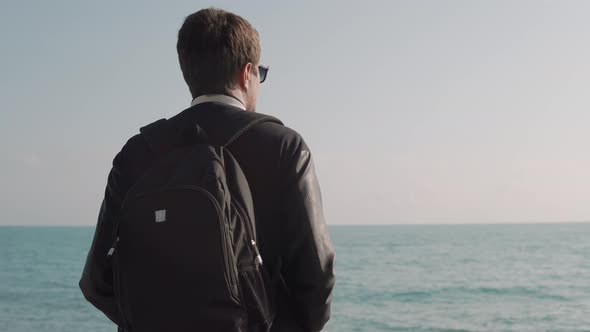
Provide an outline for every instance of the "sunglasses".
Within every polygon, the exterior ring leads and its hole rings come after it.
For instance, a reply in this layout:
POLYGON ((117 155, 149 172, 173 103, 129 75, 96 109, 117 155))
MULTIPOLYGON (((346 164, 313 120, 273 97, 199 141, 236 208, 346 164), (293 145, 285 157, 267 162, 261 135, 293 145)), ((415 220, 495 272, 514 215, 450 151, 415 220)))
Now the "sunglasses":
POLYGON ((258 68, 260 76, 260 83, 263 83, 266 79, 269 69, 269 67, 267 66, 259 65, 258 68))

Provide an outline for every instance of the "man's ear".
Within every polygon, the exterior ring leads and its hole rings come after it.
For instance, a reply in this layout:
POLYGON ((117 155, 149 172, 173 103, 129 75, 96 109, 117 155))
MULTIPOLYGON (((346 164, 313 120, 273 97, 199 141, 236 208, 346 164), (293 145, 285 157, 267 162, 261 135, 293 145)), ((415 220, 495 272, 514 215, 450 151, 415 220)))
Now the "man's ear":
POLYGON ((240 73, 240 84, 242 89, 247 89, 249 81, 255 77, 252 76, 254 76, 252 72, 252 65, 251 63, 247 63, 241 68, 240 73))

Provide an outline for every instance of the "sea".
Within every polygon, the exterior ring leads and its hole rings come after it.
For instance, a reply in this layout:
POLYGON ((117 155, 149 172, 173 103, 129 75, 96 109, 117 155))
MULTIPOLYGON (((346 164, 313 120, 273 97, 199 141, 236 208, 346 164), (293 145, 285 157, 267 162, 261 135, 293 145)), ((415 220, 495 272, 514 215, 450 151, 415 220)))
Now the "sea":
MULTIPOLYGON (((334 289, 331 318, 324 330, 335 331, 590 331, 590 223, 564 223, 555 224, 330 226, 329 230, 336 252, 336 285, 334 289)), ((0 227, 0 332, 76 331, 99 332, 116 331, 116 327, 102 314, 85 301, 78 287, 78 282, 94 231, 93 227, 0 227)))

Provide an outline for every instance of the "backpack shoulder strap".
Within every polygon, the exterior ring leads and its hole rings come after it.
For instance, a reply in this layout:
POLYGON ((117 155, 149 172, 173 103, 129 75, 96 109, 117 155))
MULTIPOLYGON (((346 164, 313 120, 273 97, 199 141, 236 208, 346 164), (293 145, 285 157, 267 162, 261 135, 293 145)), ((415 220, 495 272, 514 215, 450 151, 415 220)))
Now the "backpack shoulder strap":
POLYGON ((281 121, 274 117, 266 114, 243 111, 235 115, 235 116, 226 126, 219 126, 220 132, 218 144, 224 147, 228 146, 246 132, 256 126, 263 123, 270 122, 284 125, 281 121))
POLYGON ((150 149, 158 156, 164 154, 175 146, 185 144, 192 142, 207 142, 210 144, 225 147, 229 145, 237 139, 243 134, 257 125, 266 122, 271 122, 283 125, 280 120, 272 116, 266 114, 243 111, 232 113, 230 117, 216 117, 215 114, 209 118, 205 118, 200 114, 188 113, 188 109, 169 119, 163 118, 149 124, 140 128, 140 132, 150 149))

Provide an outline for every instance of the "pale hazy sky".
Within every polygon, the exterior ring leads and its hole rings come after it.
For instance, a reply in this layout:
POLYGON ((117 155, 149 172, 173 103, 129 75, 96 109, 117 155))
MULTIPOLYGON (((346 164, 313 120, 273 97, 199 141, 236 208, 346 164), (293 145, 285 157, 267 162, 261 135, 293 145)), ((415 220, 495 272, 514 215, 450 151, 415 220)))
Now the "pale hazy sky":
POLYGON ((190 105, 190 96, 180 73, 175 50, 176 34, 186 15, 211 5, 234 11, 249 20, 261 33, 262 62, 272 67, 259 95, 258 111, 275 115, 304 136, 315 156, 328 224, 546 222, 590 220, 590 1, 307 1, 227 1, 211 2, 189 1, 5 1, 0 2, 0 163, 0 224, 23 225, 95 225, 113 157, 140 126, 160 118, 172 116, 190 105))

